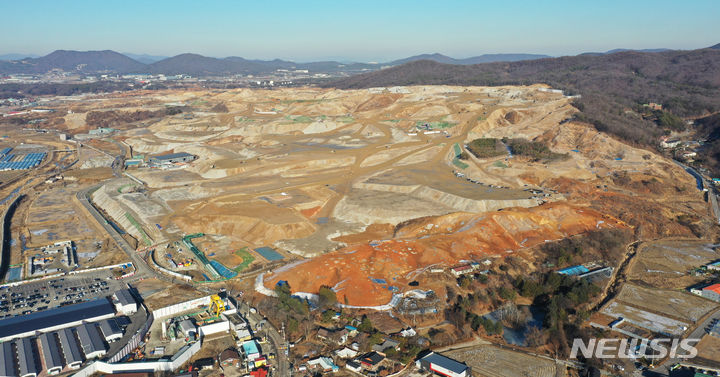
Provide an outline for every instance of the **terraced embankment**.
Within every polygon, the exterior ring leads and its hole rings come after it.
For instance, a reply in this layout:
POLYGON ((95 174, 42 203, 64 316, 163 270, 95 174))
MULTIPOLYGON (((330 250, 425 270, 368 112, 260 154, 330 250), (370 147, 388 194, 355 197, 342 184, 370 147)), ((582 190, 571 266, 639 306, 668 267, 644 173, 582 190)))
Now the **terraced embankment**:
POLYGON ((114 199, 109 195, 108 191, 117 190, 113 185, 103 185, 92 194, 92 200, 98 208, 102 208, 113 220, 131 235, 144 244, 149 245, 153 244, 153 239, 137 220, 133 214, 126 208, 123 208, 118 201, 114 199))

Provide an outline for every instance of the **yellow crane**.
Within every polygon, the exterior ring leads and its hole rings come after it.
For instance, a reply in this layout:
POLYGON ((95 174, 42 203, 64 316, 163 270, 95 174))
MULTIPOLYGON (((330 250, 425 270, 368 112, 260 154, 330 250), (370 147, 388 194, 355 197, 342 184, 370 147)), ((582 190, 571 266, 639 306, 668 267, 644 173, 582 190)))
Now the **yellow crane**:
POLYGON ((215 294, 210 297, 211 302, 210 305, 210 312, 213 313, 216 318, 220 316, 221 313, 225 311, 225 304, 221 298, 220 299, 219 295, 215 294))

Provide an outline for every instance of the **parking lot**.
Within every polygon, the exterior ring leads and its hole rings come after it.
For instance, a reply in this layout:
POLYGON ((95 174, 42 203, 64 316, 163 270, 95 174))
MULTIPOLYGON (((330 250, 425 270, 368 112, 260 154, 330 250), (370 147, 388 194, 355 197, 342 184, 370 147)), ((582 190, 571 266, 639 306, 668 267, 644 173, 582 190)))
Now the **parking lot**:
POLYGON ((109 271, 96 271, 92 275, 88 274, 71 275, 29 283, 13 287, 3 287, 0 291, 0 319, 14 316, 27 314, 48 309, 72 304, 108 296, 118 289, 122 288, 117 280, 113 279, 109 271))

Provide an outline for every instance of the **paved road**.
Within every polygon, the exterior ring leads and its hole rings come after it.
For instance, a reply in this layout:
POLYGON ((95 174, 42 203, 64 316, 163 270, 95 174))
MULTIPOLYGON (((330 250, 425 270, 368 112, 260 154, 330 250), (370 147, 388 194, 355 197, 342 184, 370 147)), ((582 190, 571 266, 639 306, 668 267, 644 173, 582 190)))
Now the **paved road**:
POLYGON ((143 257, 144 254, 138 253, 106 220, 99 212, 90 201, 88 193, 101 185, 96 185, 80 191, 76 194, 79 201, 92 215, 98 223, 111 237, 116 243, 128 256, 135 266, 136 270, 136 275, 133 279, 153 277, 171 283, 185 285, 189 285, 189 283, 166 275, 150 267, 147 262, 143 257))
POLYGON ((275 363, 277 365, 277 369, 275 372, 275 376, 284 377, 291 376, 291 373, 288 360, 285 354, 284 347, 287 345, 284 339, 274 326, 268 322, 258 313, 251 313, 249 305, 243 301, 238 301, 238 309, 250 322, 250 323, 254 328, 260 322, 264 322, 263 327, 263 331, 267 334, 276 356, 275 363))
POLYGON ((677 165, 681 167, 694 177, 698 182, 698 189, 708 188, 708 196, 712 211, 720 225, 720 207, 718 204, 717 192, 713 184, 693 168, 675 160, 673 160, 677 165))
POLYGON ((79 201, 92 215, 98 223, 111 237, 115 242, 128 256, 135 266, 137 275, 138 274, 145 277, 150 277, 154 276, 159 277, 159 273, 149 267, 143 259, 141 255, 135 251, 125 239, 121 237, 119 233, 110 225, 89 200, 89 192, 99 187, 101 185, 97 185, 80 191, 76 194, 79 201))
MULTIPOLYGON (((81 204, 86 207, 95 219, 112 238, 116 243, 128 256, 135 265, 137 272, 135 278, 140 276, 147 277, 155 277, 164 280, 181 284, 187 284, 184 282, 177 281, 168 277, 149 267, 141 255, 134 250, 117 232, 105 219, 91 203, 88 196, 89 192, 100 186, 98 185, 77 192, 77 197, 81 204)), ((265 322, 263 330, 267 334, 276 356, 276 366, 277 364, 276 376, 290 376, 289 363, 283 349, 285 342, 283 338, 277 330, 270 323, 265 322)), ((265 320, 258 313, 251 313, 247 304, 239 303, 242 312, 244 312, 253 325, 265 320)), ((210 293, 215 293, 201 287, 196 287, 203 291, 210 293)))

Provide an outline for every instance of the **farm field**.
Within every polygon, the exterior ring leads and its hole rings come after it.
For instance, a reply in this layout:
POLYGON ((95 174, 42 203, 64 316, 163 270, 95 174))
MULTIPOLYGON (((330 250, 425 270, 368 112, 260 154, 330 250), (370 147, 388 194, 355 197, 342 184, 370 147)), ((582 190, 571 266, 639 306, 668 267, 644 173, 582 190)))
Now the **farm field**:
POLYGON ((473 375, 488 377, 522 377, 526 376, 547 377, 557 377, 557 367, 553 361, 536 357, 522 353, 500 348, 492 345, 481 345, 458 350, 454 350, 442 353, 445 355, 461 362, 465 363, 472 368, 473 375))

